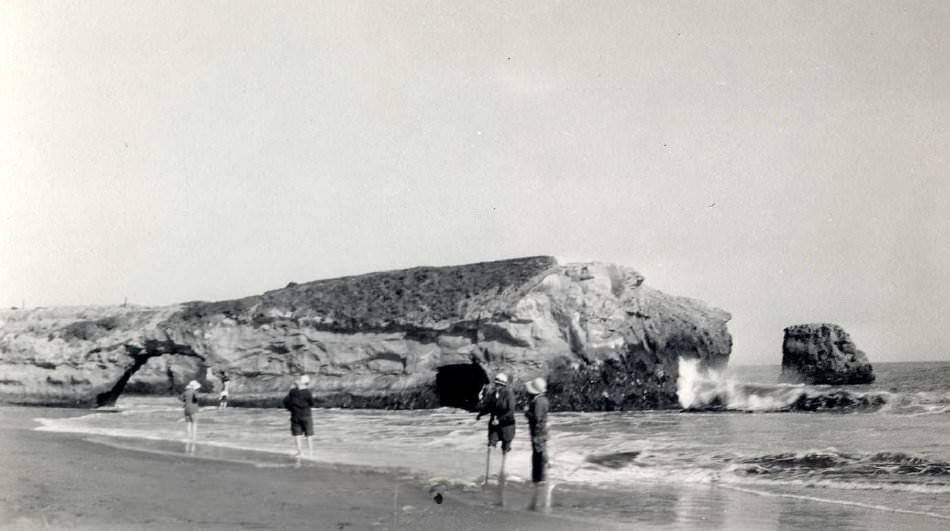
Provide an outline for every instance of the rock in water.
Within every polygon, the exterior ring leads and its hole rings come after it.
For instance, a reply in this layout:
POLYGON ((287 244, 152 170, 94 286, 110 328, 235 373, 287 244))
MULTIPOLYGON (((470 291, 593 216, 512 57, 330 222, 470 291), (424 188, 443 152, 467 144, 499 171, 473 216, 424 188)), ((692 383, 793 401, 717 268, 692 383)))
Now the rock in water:
POLYGON ((782 379, 786 381, 814 384, 864 384, 873 382, 875 378, 866 354, 856 348, 849 335, 839 325, 824 323, 816 323, 791 326, 785 329, 783 345, 782 379))
POLYGON ((298 373, 311 374, 315 398, 324 406, 389 408, 474 407, 486 376, 502 369, 514 378, 516 391, 523 392, 520 382, 546 374, 552 408, 582 410, 635 409, 677 407, 676 386, 679 358, 697 359, 710 368, 727 363, 732 342, 726 326, 731 315, 695 300, 667 295, 643 285, 643 277, 632 269, 606 263, 560 264, 552 257, 532 257, 447 267, 424 267, 300 283, 242 299, 151 308, 129 306, 32 309, 0 312, 0 400, 22 403, 88 406, 112 404, 123 391, 151 394, 179 393, 186 382, 197 378, 207 393, 221 389, 217 375, 227 372, 231 379, 230 405, 277 406, 298 373))

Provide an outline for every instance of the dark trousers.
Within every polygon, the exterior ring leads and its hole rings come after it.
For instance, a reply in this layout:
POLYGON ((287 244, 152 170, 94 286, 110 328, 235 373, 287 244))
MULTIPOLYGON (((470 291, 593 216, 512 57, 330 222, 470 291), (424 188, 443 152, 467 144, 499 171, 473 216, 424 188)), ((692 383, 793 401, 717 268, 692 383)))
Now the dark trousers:
POLYGON ((547 460, 546 453, 543 449, 539 451, 532 450, 532 481, 536 483, 542 482, 546 480, 546 468, 547 460))

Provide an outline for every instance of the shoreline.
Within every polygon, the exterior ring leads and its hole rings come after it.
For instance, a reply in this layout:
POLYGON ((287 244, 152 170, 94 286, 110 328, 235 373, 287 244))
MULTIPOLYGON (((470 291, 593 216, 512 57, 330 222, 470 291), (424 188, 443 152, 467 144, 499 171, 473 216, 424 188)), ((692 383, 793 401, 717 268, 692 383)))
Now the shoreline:
POLYGON ((38 431, 33 416, 59 417, 83 414, 79 409, 43 409, 2 407, 0 411, 0 466, 6 471, 0 478, 0 529, 74 528, 197 529, 274 528, 341 529, 485 529, 487 521, 493 529, 533 529, 623 528, 617 524, 556 514, 546 515, 521 510, 527 503, 524 489, 509 489, 509 507, 495 507, 452 487, 445 490, 442 504, 434 503, 428 485, 413 477, 358 467, 307 462, 298 467, 290 456, 271 455, 243 461, 248 452, 213 446, 214 455, 186 455, 183 444, 167 440, 156 452, 111 440, 99 441, 84 434, 38 431))
POLYGON ((878 529, 904 528, 943 529, 947 517, 877 505, 857 491, 846 496, 832 490, 776 490, 721 484, 647 481, 619 489, 572 483, 557 484, 550 516, 526 511, 532 484, 514 480, 508 482, 506 509, 494 505, 497 490, 437 479, 403 468, 384 468, 308 460, 294 461, 288 437, 287 453, 237 447, 200 439, 193 454, 180 439, 158 439, 40 430, 36 418, 76 417, 89 413, 83 410, 0 406, 0 496, 0 529, 74 528, 169 529, 299 528, 318 529, 620 529, 637 527, 655 529, 811 529, 818 525, 878 529), (445 502, 435 504, 429 490, 433 484, 440 484, 445 502))

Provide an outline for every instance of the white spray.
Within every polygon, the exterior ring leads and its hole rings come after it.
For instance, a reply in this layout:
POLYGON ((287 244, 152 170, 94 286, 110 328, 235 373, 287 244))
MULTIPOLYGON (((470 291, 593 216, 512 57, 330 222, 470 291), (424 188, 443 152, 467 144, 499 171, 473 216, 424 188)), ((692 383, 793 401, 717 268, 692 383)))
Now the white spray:
POLYGON ((773 411, 787 407, 798 399, 806 390, 804 385, 795 385, 773 384, 769 385, 738 383, 722 372, 703 367, 698 359, 679 359, 679 377, 677 383, 677 391, 680 404, 683 408, 700 408, 712 405, 719 405, 731 410, 748 411, 773 411))

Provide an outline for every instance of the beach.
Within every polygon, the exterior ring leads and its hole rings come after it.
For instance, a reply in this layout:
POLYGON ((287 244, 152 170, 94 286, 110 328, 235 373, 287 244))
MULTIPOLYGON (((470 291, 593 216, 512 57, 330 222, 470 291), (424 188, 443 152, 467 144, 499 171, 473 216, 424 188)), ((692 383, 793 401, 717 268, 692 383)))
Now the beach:
POLYGON ((6 529, 67 528, 92 529, 481 529, 578 529, 592 523, 518 511, 527 504, 526 492, 517 492, 510 511, 462 501, 450 492, 442 504, 435 504, 426 485, 400 479, 399 475, 312 464, 295 469, 291 458, 263 466, 240 462, 240 452, 220 452, 214 457, 194 457, 182 451, 137 451, 85 440, 78 434, 37 432, 32 417, 65 417, 89 413, 82 410, 1 407, 0 414, 0 512, 0 527, 6 529))
MULTIPOLYGON (((526 511, 531 486, 523 480, 523 447, 511 453, 507 508, 496 507, 494 484, 485 489, 477 485, 482 425, 471 425, 467 415, 442 410, 409 412, 316 410, 315 457, 298 462, 290 456, 292 445, 281 412, 250 409, 204 409, 197 448, 189 453, 175 430, 183 429, 174 398, 130 399, 120 412, 0 406, 0 529, 527 529, 816 529, 943 529, 950 519, 940 508, 944 489, 934 483, 881 485, 858 483, 846 489, 839 483, 800 480, 801 470, 787 480, 730 480, 728 469, 706 470, 693 457, 686 468, 658 460, 662 454, 679 455, 673 433, 689 444, 710 443, 709 452, 723 452, 730 433, 757 440, 764 452, 777 444, 762 433, 782 433, 783 424, 798 432, 826 417, 812 414, 724 414, 702 415, 655 413, 620 415, 566 413, 554 415, 556 440, 562 450, 555 454, 552 476, 564 478, 555 489, 550 516, 526 511), (580 429, 593 430, 581 439, 590 452, 580 467, 565 466, 569 441, 582 436, 580 429), (441 485, 445 501, 436 505, 429 491, 433 484, 441 485), (389 455, 389 466, 380 466, 379 455, 389 455), (629 440, 625 446, 606 442, 629 440), (459 469, 448 468, 454 459, 459 469)), ((884 423, 940 417, 860 415, 828 417, 830 423, 873 421, 877 432, 884 423)), ((822 479, 836 469, 814 470, 822 479)), ((926 464, 932 475, 939 462, 926 464)))

